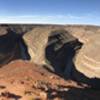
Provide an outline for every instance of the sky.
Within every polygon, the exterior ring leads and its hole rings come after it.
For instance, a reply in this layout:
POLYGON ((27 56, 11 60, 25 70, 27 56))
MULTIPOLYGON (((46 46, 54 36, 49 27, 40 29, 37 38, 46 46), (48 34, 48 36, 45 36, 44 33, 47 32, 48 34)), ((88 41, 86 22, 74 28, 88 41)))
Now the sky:
POLYGON ((28 23, 35 24, 33 23, 42 24, 83 24, 96 25, 100 25, 100 0, 0 0, 0 23, 28 23))

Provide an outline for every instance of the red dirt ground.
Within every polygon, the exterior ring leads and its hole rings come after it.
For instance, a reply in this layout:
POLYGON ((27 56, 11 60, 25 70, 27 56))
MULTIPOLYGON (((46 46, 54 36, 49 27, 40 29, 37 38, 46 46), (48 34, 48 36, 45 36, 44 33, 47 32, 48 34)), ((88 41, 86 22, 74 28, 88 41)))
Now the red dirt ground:
POLYGON ((53 73, 52 73, 47 70, 42 66, 39 66, 34 64, 27 61, 17 60, 19 61, 13 61, 9 64, 1 68, 0 69, 0 100, 100 100, 100 91, 89 89, 85 88, 85 85, 80 85, 76 82, 71 80, 65 80, 62 78, 58 76, 53 73))

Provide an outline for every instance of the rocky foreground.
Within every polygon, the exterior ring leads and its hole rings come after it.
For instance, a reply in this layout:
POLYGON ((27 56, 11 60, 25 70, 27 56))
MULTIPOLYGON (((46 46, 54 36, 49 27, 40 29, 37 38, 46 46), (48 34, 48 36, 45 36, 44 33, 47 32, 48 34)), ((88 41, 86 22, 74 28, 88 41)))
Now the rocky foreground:
POLYGON ((100 91, 96 90, 90 89, 87 88, 87 85, 83 84, 80 84, 76 82, 71 80, 67 80, 67 81, 55 74, 49 71, 43 66, 39 66, 32 63, 27 62, 29 61, 24 61, 18 60, 20 61, 15 61, 5 66, 1 69, 0 70, 0 100, 99 100, 100 96, 100 91))
POLYGON ((99 52, 100 48, 100 27, 96 26, 75 26, 67 25, 69 26, 45 25, 1 25, 0 28, 0 100, 99 100, 100 98, 100 56, 99 52))

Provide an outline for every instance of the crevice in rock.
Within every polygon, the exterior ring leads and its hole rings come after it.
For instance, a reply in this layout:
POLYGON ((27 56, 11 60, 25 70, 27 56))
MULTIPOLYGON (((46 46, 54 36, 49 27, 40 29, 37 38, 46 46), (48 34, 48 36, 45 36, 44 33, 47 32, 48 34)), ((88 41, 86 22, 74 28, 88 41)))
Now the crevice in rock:
POLYGON ((30 56, 28 52, 28 46, 27 46, 22 38, 21 36, 19 44, 20 46, 21 56, 23 60, 30 60, 30 56))

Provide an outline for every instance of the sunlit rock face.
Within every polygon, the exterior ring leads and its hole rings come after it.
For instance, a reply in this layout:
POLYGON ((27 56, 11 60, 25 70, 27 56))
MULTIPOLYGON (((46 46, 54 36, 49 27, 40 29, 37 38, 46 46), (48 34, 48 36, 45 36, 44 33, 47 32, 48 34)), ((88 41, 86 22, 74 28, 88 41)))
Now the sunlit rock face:
POLYGON ((28 31, 30 31, 33 27, 34 29, 35 25, 0 25, 0 67, 4 65, 9 63, 10 62, 14 60, 21 59, 26 60, 30 59, 30 55, 29 57, 27 50, 27 47, 24 42, 22 38, 22 35, 28 31))
POLYGON ((90 39, 88 38, 95 34, 100 34, 100 27, 99 26, 95 26, 81 25, 68 25, 70 26, 65 26, 65 29, 69 31, 69 33, 73 35, 75 37, 81 42, 85 44, 86 43, 88 43, 86 42, 90 39))
POLYGON ((39 28, 36 28, 29 32, 25 34, 24 33, 23 39, 25 42, 27 46, 29 55, 30 55, 31 59, 30 60, 35 63, 37 64, 41 64, 45 63, 45 48, 47 43, 50 30, 49 27, 44 27, 46 28, 37 27, 39 28))
POLYGON ((91 36, 88 38, 89 40, 88 42, 84 44, 77 54, 75 55, 74 60, 74 69, 72 75, 74 79, 82 83, 86 83, 87 84, 91 87, 98 89, 100 89, 100 56, 99 52, 100 48, 100 34, 93 34, 95 35, 91 36))
POLYGON ((76 69, 82 73, 86 76, 90 78, 100 78, 100 53, 99 55, 100 47, 100 34, 95 34, 97 35, 92 35, 94 36, 90 37, 88 42, 84 45, 80 51, 76 56, 76 62, 75 60, 76 69))
POLYGON ((8 34, 7 33, 7 28, 5 27, 0 27, 0 36, 8 34))

